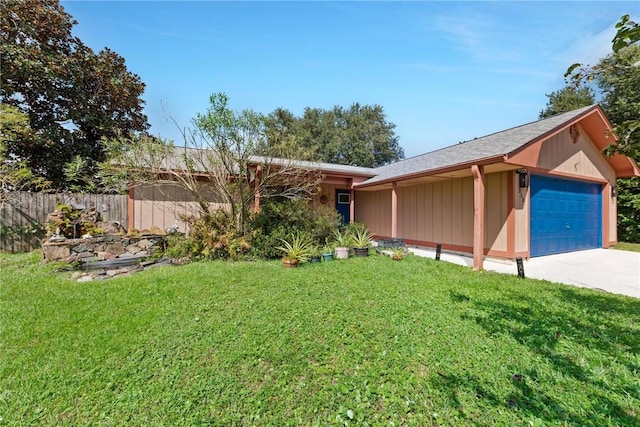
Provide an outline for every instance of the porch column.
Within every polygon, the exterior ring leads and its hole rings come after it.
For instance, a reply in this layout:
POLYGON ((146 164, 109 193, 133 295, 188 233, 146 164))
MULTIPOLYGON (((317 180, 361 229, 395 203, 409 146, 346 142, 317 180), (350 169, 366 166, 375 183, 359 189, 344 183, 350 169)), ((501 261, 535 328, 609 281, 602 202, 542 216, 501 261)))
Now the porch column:
POLYGON ((391 200, 391 238, 397 238, 397 217, 398 219, 397 210, 397 183, 393 181, 392 185, 391 200))
POLYGON ((602 213, 603 220, 602 225, 602 248, 609 248, 610 236, 610 209, 613 197, 612 192, 612 185, 608 182, 603 186, 602 197, 601 195, 603 214, 602 213))
POLYGON ((471 168, 474 181, 474 228, 473 251, 473 270, 475 271, 483 269, 484 247, 485 201, 485 178, 483 165, 473 165, 471 168))
POLYGON ((355 192, 353 188, 353 178, 351 178, 350 183, 350 215, 350 223, 356 222, 355 221, 355 202, 354 198, 355 192))
POLYGON ((260 186, 262 171, 262 165, 257 165, 255 173, 254 184, 254 210, 255 214, 260 212, 260 186))

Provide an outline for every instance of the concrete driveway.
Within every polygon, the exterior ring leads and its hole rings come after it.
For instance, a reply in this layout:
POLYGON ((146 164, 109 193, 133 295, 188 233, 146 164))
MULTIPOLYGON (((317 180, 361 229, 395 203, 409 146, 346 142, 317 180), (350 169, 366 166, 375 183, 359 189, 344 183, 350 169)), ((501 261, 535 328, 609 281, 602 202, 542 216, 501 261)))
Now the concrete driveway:
MULTIPOLYGON (((524 261, 525 277, 547 280, 558 283, 590 288, 640 298, 640 253, 608 249, 594 249, 562 254, 539 257, 524 261)), ((484 266, 485 270, 517 275, 516 262, 490 259, 485 259, 484 266)), ((471 257, 461 255, 442 253, 441 260, 471 267, 474 263, 471 257)), ((435 250, 420 248, 409 248, 412 252, 419 256, 435 258, 435 250)))

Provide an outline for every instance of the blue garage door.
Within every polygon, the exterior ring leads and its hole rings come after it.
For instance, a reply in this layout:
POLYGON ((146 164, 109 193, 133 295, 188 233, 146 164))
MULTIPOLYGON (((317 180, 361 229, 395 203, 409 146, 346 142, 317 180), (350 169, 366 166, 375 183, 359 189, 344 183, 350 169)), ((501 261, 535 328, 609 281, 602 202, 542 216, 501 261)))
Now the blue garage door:
POLYGON ((539 256, 601 247, 602 235, 602 218, 601 185, 554 178, 532 174, 530 183, 531 193, 530 224, 530 257, 539 256))

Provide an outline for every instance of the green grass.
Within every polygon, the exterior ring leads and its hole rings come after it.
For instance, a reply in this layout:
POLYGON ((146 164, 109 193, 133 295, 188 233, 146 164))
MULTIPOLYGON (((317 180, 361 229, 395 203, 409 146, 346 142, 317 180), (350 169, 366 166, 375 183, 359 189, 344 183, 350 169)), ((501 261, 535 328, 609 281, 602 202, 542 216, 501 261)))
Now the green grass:
POLYGON ((619 243, 614 246, 614 249, 629 251, 636 252, 640 252, 640 244, 638 243, 619 242, 619 243))
POLYGON ((640 300, 489 272, 478 273, 448 263, 413 257, 397 262, 385 257, 354 258, 284 270, 278 262, 196 263, 180 267, 164 267, 109 281, 78 283, 39 264, 38 254, 0 256, 1 303, 0 312, 0 425, 259 425, 360 425, 633 426, 640 423, 640 300))

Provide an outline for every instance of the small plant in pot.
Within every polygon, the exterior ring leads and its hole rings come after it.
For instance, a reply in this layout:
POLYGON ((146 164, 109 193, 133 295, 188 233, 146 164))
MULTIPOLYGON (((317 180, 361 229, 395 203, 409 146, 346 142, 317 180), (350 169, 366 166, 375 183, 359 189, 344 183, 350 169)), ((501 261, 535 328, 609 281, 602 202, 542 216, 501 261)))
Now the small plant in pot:
POLYGON ((338 229, 334 233, 334 246, 335 246, 334 250, 336 259, 347 259, 349 255, 349 248, 351 241, 351 235, 347 233, 341 233, 338 229))
POLYGON ((319 263, 321 260, 321 251, 319 247, 315 245, 311 247, 309 257, 309 262, 312 263, 319 263))
POLYGON ((401 247, 393 247, 391 250, 391 258, 394 260, 402 260, 405 256, 409 254, 409 251, 404 247, 399 246, 401 247))
POLYGON ((281 239, 283 243, 283 246, 276 248, 283 252, 282 264, 286 267, 296 267, 300 262, 308 260, 311 254, 312 246, 311 238, 307 235, 303 234, 296 234, 288 240, 281 239))
POLYGON ((357 256, 364 257, 368 256, 369 252, 369 248, 372 242, 372 235, 367 228, 356 228, 352 234, 352 239, 354 246, 354 251, 357 256))
POLYGON ((333 247, 330 245, 326 245, 322 248, 321 252, 321 256, 323 261, 332 261, 333 259, 333 247))

